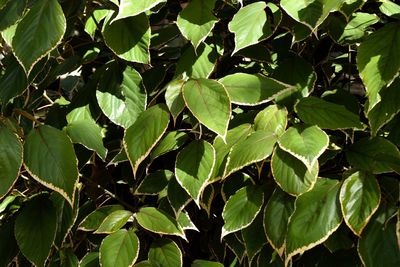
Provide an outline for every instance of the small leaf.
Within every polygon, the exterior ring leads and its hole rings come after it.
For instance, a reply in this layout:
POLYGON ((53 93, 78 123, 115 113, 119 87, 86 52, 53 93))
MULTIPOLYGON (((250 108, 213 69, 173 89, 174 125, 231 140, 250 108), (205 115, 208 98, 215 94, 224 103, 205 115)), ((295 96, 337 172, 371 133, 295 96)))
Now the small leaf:
POLYGON ((274 133, 279 136, 284 133, 287 125, 287 117, 288 113, 286 108, 275 105, 270 105, 258 113, 257 114, 254 120, 254 127, 256 131, 261 130, 266 130, 274 133))
POLYGON ((126 129, 123 141, 124 141, 124 146, 133 170, 135 176, 140 163, 149 155, 152 149, 162 137, 168 126, 169 122, 169 113, 166 106, 163 104, 159 104, 149 108, 145 111, 141 113, 133 125, 126 129))
POLYGON ((380 190, 379 185, 374 175, 358 171, 349 176, 343 183, 340 192, 340 202, 345 222, 354 233, 359 236, 376 210, 378 209, 380 201, 380 190))
POLYGON ((182 89, 184 82, 183 80, 177 79, 172 81, 166 85, 165 98, 166 104, 168 107, 175 122, 178 116, 183 110, 185 106, 184 100, 182 94, 182 89))
POLYGON ((176 150, 186 143, 186 142, 189 138, 187 133, 177 131, 173 131, 166 134, 166 135, 153 150, 150 155, 151 158, 154 159, 169 152, 176 150))
POLYGON ((17 217, 15 225, 15 236, 19 247, 23 255, 36 266, 44 266, 46 260, 49 255, 56 233, 57 221, 55 208, 49 200, 42 195, 40 195, 29 201, 17 217), (32 242, 32 240, 40 240, 40 242, 32 242))
POLYGON ((201 0, 191 0, 187 6, 179 14, 176 23, 183 36, 187 39, 191 41, 195 49, 196 50, 200 43, 204 41, 211 31, 217 21, 215 17, 212 12, 214 8, 215 4, 215 0, 209 0, 205 1, 201 0))
POLYGON ((228 94, 222 84, 216 81, 207 79, 198 79, 196 80, 188 80, 183 87, 183 95, 186 105, 194 116, 203 124, 212 131, 216 133, 224 139, 225 139, 231 114, 231 106, 228 94))
POLYGON ((211 176, 215 161, 215 151, 212 145, 205 141, 201 140, 192 142, 182 150, 179 153, 176 160, 175 173, 176 178, 179 183, 187 192, 200 208, 199 202, 203 191, 207 185, 207 183, 211 176))
POLYGON ((139 252, 139 240, 133 230, 122 229, 104 238, 100 246, 100 252, 99 256, 100 260, 100 265, 104 267, 125 267, 132 266, 138 258, 139 252))
POLYGON ((190 217, 187 212, 180 212, 177 218, 178 223, 183 230, 194 230, 199 232, 199 231, 192 221, 191 221, 190 217))
POLYGON ((79 224, 78 229, 84 231, 92 231, 96 230, 107 216, 115 211, 124 209, 123 208, 123 207, 119 205, 111 205, 107 206, 104 206, 92 212, 82 220, 83 221, 79 224))
POLYGON ((271 78, 266 77, 259 75, 250 74, 242 73, 236 73, 223 77, 220 81, 225 87, 231 99, 232 103, 240 105, 253 106, 263 104, 272 101, 277 96, 288 90, 290 86, 277 81, 271 78))
POLYGON ((153 195, 157 195, 167 187, 169 180, 174 176, 173 172, 172 172, 168 170, 158 170, 152 173, 151 173, 145 177, 138 187, 135 192, 135 194, 153 195))
POLYGON ((31 131, 25 140, 24 149, 24 162, 26 170, 30 173, 33 178, 45 186, 61 194, 69 203, 72 207, 74 202, 74 195, 78 179, 77 159, 71 141, 65 133, 57 129, 47 125, 31 130, 31 131))
POLYGON ((221 240, 227 235, 234 232, 241 230, 249 226, 253 221, 262 208, 264 194, 261 188, 257 186, 246 186, 237 191, 234 195, 231 196, 225 205, 222 214, 224 220, 224 224, 222 230, 221 236, 221 240))
POLYGON ((133 215, 132 212, 125 210, 116 210, 110 214, 106 217, 98 228, 94 233, 100 234, 108 234, 113 233, 117 231, 125 225, 126 223, 131 217, 133 215))
POLYGON ((175 242, 169 239, 157 239, 152 242, 148 254, 148 261, 156 266, 171 267, 175 267, 182 266, 182 253, 181 251, 175 242))
POLYGON ((119 4, 119 11, 117 16, 114 20, 114 21, 125 18, 139 15, 139 14, 147 11, 161 3, 163 3, 167 1, 168 0, 143 0, 139 1, 135 0, 121 0, 119 4))

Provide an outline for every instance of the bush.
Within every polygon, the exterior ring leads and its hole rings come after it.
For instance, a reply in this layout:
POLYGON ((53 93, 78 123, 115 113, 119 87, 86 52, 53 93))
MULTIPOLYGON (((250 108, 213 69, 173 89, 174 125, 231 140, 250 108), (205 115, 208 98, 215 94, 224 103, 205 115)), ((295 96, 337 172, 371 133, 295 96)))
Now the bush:
POLYGON ((400 266, 400 221, 399 205, 400 141, 400 77, 400 6, 390 1, 337 0, 281 1, 195 0, 119 0, 66 1, 58 0, 1 0, 0 5, 1 56, 0 61, 0 266, 109 266, 340 266, 400 266))

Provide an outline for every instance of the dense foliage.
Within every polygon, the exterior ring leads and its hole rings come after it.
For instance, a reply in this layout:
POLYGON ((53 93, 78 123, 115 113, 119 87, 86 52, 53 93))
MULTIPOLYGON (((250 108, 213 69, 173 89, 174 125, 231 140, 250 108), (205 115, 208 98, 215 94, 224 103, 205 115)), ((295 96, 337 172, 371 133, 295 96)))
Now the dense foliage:
POLYGON ((280 0, 271 1, 243 0, 0 0, 0 266, 117 266, 400 266, 400 217, 399 206, 400 140, 400 6, 393 1, 337 0, 280 0))

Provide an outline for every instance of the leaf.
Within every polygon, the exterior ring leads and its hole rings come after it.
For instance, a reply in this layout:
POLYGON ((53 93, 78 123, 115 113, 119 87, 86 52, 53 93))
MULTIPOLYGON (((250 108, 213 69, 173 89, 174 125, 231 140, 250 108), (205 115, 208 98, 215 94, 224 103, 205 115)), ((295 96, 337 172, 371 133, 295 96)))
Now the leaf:
POLYGON ((149 231, 160 234, 176 235, 185 239, 185 235, 183 231, 175 219, 163 211, 153 207, 143 207, 134 215, 136 219, 140 226, 149 231))
POLYGON ((271 163, 271 167, 274 179, 279 186, 286 192, 292 195, 298 196, 312 189, 316 182, 318 177, 319 167, 318 161, 316 161, 312 167, 308 168, 298 159, 289 153, 277 147, 274 152, 272 156, 271 163))
POLYGON ((139 1, 135 0, 121 0, 119 4, 119 11, 117 17, 113 20, 112 24, 113 23, 117 20, 123 19, 124 18, 136 16, 151 9, 156 6, 167 1, 168 0, 143 0, 139 1))
POLYGON ((347 109, 345 106, 329 102, 319 98, 315 97, 307 97, 302 99, 295 105, 295 110, 300 119, 304 122, 311 125, 316 125, 324 129, 329 129, 336 130, 334 129, 357 128, 361 128, 362 126, 358 114, 353 113, 347 109))
POLYGON ((191 267, 223 267, 224 265, 222 263, 210 261, 197 259, 196 260, 195 259, 191 265, 191 267))
POLYGON ((380 6, 379 5, 379 10, 384 14, 387 16, 392 17, 398 19, 400 19, 400 5, 388 0, 384 0, 380 6))
POLYGON ((301 195, 295 200, 295 209, 289 220, 286 241, 286 263, 296 254, 306 251, 324 242, 340 225, 342 218, 340 211, 340 205, 338 199, 340 185, 337 181, 324 178, 320 178, 312 190, 301 195))
POLYGON ((61 194, 69 203, 72 207, 74 202, 74 195, 78 181, 78 176, 77 159, 71 141, 65 133, 57 129, 47 125, 45 125, 32 130, 25 139, 24 150, 24 164, 26 169, 35 180, 47 187, 61 194))
POLYGON ((287 0, 281 0, 281 6, 285 11, 289 15, 294 19, 299 22, 300 22, 309 27, 313 30, 319 26, 328 16, 330 12, 337 11, 343 3, 343 0, 311 0, 307 1, 287 0))
POLYGON ((385 173, 394 171, 400 174, 400 153, 398 149, 394 144, 387 140, 381 137, 375 137, 370 139, 366 138, 361 139, 348 148, 346 155, 348 160, 351 165, 360 169, 376 174, 385 173))
POLYGON ((180 213, 183 208, 191 201, 191 198, 178 182, 174 176, 169 182, 167 190, 167 197, 171 205, 171 206, 176 214, 180 213))
POLYGON ((274 133, 278 136, 282 135, 285 131, 287 124, 287 117, 288 113, 286 108, 275 105, 271 105, 258 112, 254 120, 254 125, 255 131, 264 130, 269 131, 274 133))
POLYGON ((15 237, 21 252, 32 263, 37 266, 44 266, 45 262, 49 255, 56 233, 57 222, 56 217, 56 211, 51 202, 44 195, 40 195, 30 200, 22 209, 22 211, 18 214, 15 225, 15 237), (32 240, 40 240, 40 242, 32 242, 32 240))
POLYGON ((362 42, 358 49, 357 56, 357 66, 362 80, 366 89, 369 102, 367 113, 381 100, 379 93, 385 86, 391 83, 398 74, 400 69, 400 51, 396 48, 400 46, 400 23, 389 23, 384 26, 367 37, 364 42, 362 42))
POLYGON ((182 94, 182 88, 184 84, 184 81, 180 79, 176 79, 167 84, 165 88, 165 100, 169 110, 175 122, 178 116, 184 109, 185 105, 182 94))
POLYGON ((166 134, 166 135, 153 150, 150 155, 151 158, 154 159, 169 152, 173 151, 178 149, 185 144, 188 139, 189 139, 188 134, 187 134, 183 132, 173 131, 166 134))
POLYGON ((18 137, 11 130, 4 126, 0 124, 0 199, 4 197, 9 191, 13 186, 17 179, 19 175, 20 168, 22 164, 23 149, 22 144, 18 137))
POLYGON ((219 80, 225 87, 231 99, 232 103, 240 105, 253 106, 263 104, 274 100, 276 96, 286 91, 290 86, 277 81, 271 78, 266 77, 259 75, 250 74, 242 73, 237 73, 226 76, 219 80))
POLYGON ((209 0, 205 1, 201 0, 191 0, 187 6, 179 14, 176 23, 183 36, 187 39, 190 40, 196 50, 200 43, 202 43, 205 39, 210 33, 214 26, 217 20, 213 14, 213 10, 215 5, 215 0, 209 0))
POLYGON ((173 241, 169 239, 157 239, 153 241, 150 247, 148 254, 148 261, 156 266, 171 267, 175 267, 182 266, 182 253, 177 244, 173 241))
POLYGON ((9 266, 12 260, 16 257, 20 250, 15 239, 14 230, 14 225, 15 225, 14 221, 8 221, 8 222, 1 225, 0 228, 0 249, 1 253, 0 262, 0 266, 9 266))
POLYGON ((113 13, 107 17, 102 30, 105 44, 119 57, 128 61, 146 64, 150 64, 150 56, 149 52, 150 40, 150 35, 151 37, 149 22, 147 15, 143 13, 136 16, 120 19, 116 21, 111 21, 113 13))
POLYGON ((140 245, 139 240, 133 230, 122 229, 104 238, 100 246, 100 252, 99 256, 100 260, 100 265, 104 267, 119 267, 132 266, 138 258, 140 245))
POLYGON ((343 215, 345 222, 354 233, 359 236, 368 222, 379 206, 381 196, 380 195, 380 188, 375 176, 365 172, 357 171, 351 175, 344 181, 340 191, 340 202, 343 215))
POLYGON ((246 186, 237 191, 234 195, 232 195, 226 203, 223 210, 222 215, 224 222, 221 235, 221 240, 227 235, 234 232, 241 230, 249 226, 254 220, 262 208, 264 195, 263 190, 258 186, 246 186))
POLYGON ((269 37, 274 32, 272 32, 270 23, 267 20, 267 16, 265 10, 267 6, 265 2, 257 2, 250 4, 243 7, 233 16, 232 21, 228 25, 229 31, 235 34, 235 48, 232 54, 234 54, 238 51, 244 48, 257 43, 269 37))
POLYGON ((23 67, 26 73, 29 74, 33 67, 40 59, 44 57, 58 45, 62 39, 66 29, 66 20, 62 9, 57 0, 37 0, 33 6, 25 15, 16 28, 14 36, 12 40, 12 48, 14 54, 23 67))
POLYGON ((215 151, 212 145, 202 139, 201 141, 194 141, 181 150, 177 156, 175 167, 175 175, 178 182, 186 191, 200 208, 200 198, 204 189, 207 185, 212 173, 215 162, 215 151))
POLYGON ((83 145, 89 149, 95 151, 104 162, 107 154, 107 150, 103 144, 103 138, 102 129, 96 122, 92 117, 90 113, 89 105, 85 105, 87 106, 76 108, 69 113, 68 113, 66 117, 68 124, 65 129, 70 138, 73 143, 79 143, 83 145))
POLYGON ((78 225, 78 229, 84 231, 92 231, 96 230, 107 216, 115 211, 124 209, 123 208, 123 207, 119 205, 111 205, 107 206, 104 206, 92 212, 82 220, 82 222, 78 225))
POLYGON ((232 147, 227 160, 226 167, 224 173, 224 177, 226 177, 238 170, 253 163, 258 162, 267 158, 272 152, 277 139, 274 133, 267 131, 261 130, 263 131, 257 131, 248 136, 246 139, 240 141, 232 147))
POLYGON ((105 72, 100 80, 99 87, 96 93, 97 102, 103 112, 112 122, 125 128, 129 128, 137 119, 142 112, 146 109, 147 101, 147 95, 140 74, 134 69, 128 66, 122 73, 116 61, 109 63, 109 64, 105 72))
POLYGON ((99 234, 109 234, 113 233, 117 231, 124 226, 131 217, 132 217, 133 213, 127 210, 116 210, 110 214, 103 220, 101 224, 98 228, 94 233, 99 234))
POLYGON ((256 256, 261 250, 268 242, 263 228, 263 218, 262 213, 259 213, 252 223, 247 227, 241 231, 244 244, 246 249, 246 253, 250 263, 254 260, 256 256))
POLYGON ((103 19, 107 17, 107 15, 112 11, 104 9, 100 9, 98 10, 94 10, 92 14, 87 20, 85 24, 85 31, 93 38, 94 38, 98 23, 100 23, 103 19))
POLYGON ((271 245, 279 255, 283 254, 285 245, 285 241, 287 230, 288 221, 294 210, 294 199, 282 191, 279 188, 274 191, 267 204, 264 210, 263 224, 264 230, 269 242, 271 245))
POLYGON ((329 142, 329 136, 322 130, 316 126, 302 126, 298 125, 291 127, 280 137, 278 141, 280 148, 289 153, 304 163, 308 169, 308 170, 312 170, 319 156, 325 151, 328 146, 329 142))
POLYGON ((173 172, 172 172, 168 170, 158 170, 156 171, 151 173, 145 177, 138 187, 135 192, 135 194, 153 195, 157 195, 167 187, 169 181, 174 176, 173 172))
POLYGON ((88 252, 81 260, 79 263, 79 266, 82 267, 95 267, 99 266, 99 252, 88 252))
POLYGON ((0 22, 0 32, 15 24, 19 20, 20 20, 24 13, 26 8, 27 2, 27 0, 22 0, 18 1, 8 1, 4 4, 6 5, 0 9, 0 16, 2 19, 0 22))
MULTIPOLYGON (((4 73, 0 78, 0 102, 2 106, 7 105, 11 100, 20 95, 26 90, 28 86, 28 82, 24 70, 20 64, 16 60, 12 60, 6 69, 4 73)), ((17 2, 16 0, 11 2, 17 2)))
POLYGON ((240 262, 242 261, 246 254, 245 247, 241 238, 238 234, 232 234, 225 237, 224 238, 226 245, 235 255, 239 261, 240 262))
POLYGON ((230 116, 231 116, 231 106, 228 94, 222 84, 214 80, 202 79, 190 80, 185 83, 182 90, 185 103, 191 112, 199 121, 212 131, 216 133, 224 139, 226 138, 230 116))
POLYGON ((180 212, 177 218, 177 221, 180 227, 184 230, 194 230, 198 232, 200 232, 199 231, 192 221, 191 221, 190 217, 187 212, 180 212))
POLYGON ((133 125, 126 129, 123 140, 125 149, 132 167, 135 176, 140 163, 148 156, 153 148, 161 138, 167 129, 169 122, 169 114, 167 108, 164 104, 159 104, 149 108, 145 111, 141 113, 133 125))

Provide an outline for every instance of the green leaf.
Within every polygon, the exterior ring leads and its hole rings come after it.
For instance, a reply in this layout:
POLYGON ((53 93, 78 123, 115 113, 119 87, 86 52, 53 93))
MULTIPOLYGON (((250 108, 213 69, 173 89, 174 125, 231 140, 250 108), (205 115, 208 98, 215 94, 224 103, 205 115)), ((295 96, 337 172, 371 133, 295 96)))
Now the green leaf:
POLYGON ((269 37, 274 32, 272 32, 270 23, 267 20, 267 16, 265 11, 267 4, 263 2, 257 2, 250 4, 243 7, 233 16, 232 21, 228 25, 229 31, 235 34, 235 48, 232 54, 234 54, 238 51, 244 48, 257 43, 269 37))
POLYGON ((287 91, 290 86, 270 78, 259 75, 250 74, 242 73, 237 73, 226 76, 219 80, 225 87, 231 99, 232 103, 240 105, 253 106, 263 104, 269 102, 273 100, 279 95, 287 91))
POLYGON ((163 3, 167 1, 168 0, 143 0, 139 1, 135 0, 121 0, 119 4, 119 11, 117 16, 112 23, 113 23, 117 20, 123 19, 124 18, 136 16, 151 9, 161 3, 163 3))
POLYGON ((224 265, 222 263, 210 261, 197 259, 196 260, 195 259, 191 265, 191 267, 223 267, 224 265))
POLYGON ((345 106, 329 102, 319 98, 315 97, 307 97, 302 99, 295 105, 295 110, 300 119, 304 122, 311 125, 316 125, 324 129, 329 129, 336 130, 334 129, 357 128, 361 128, 362 126, 358 114, 353 113, 347 109, 345 106))
POLYGON ((134 69, 128 66, 122 73, 116 61, 109 63, 109 64, 105 72, 100 80, 99 87, 96 93, 97 102, 103 112, 112 122, 125 128, 130 127, 136 120, 141 113, 145 110, 147 102, 147 95, 140 74, 134 69))
POLYGON ((338 11, 344 0, 311 0, 307 1, 289 0, 281 0, 281 6, 285 11, 289 15, 294 19, 299 22, 300 22, 309 27, 313 30, 319 26, 328 16, 330 12, 338 11))
POLYGON ((274 191, 267 204, 264 210, 263 224, 264 230, 269 242, 271 245, 279 255, 282 255, 284 251, 287 228, 288 222, 290 217, 294 210, 294 199, 282 191, 279 188, 274 191))
POLYGON ((72 143, 68 137, 64 132, 50 126, 45 125, 32 130, 26 138, 24 146, 24 162, 26 170, 30 173, 33 178, 45 186, 61 194, 69 203, 72 207, 74 202, 74 195, 78 181, 78 175, 77 160, 72 143))
POLYGON ((99 156, 104 161, 107 154, 107 150, 103 144, 103 138, 102 129, 96 122, 92 117, 90 113, 89 105, 85 105, 87 106, 76 108, 69 113, 68 113, 66 117, 68 124, 65 129, 70 138, 73 143, 79 143, 83 145, 89 149, 95 151, 99 156))
POLYGON ((246 139, 240 141, 233 146, 232 147, 227 159, 226 167, 224 173, 224 177, 226 177, 238 170, 253 163, 258 162, 267 158, 272 152, 277 139, 274 133, 267 131, 261 130, 263 131, 257 131, 248 136, 246 139))
POLYGON ((347 17, 347 18, 351 16, 354 12, 362 7, 367 0, 344 0, 342 6, 341 6, 339 11, 347 17))
POLYGON ((291 127, 280 137, 278 141, 280 148, 289 153, 304 163, 310 172, 315 165, 319 156, 325 151, 328 146, 329 142, 329 136, 322 130, 316 126, 303 126, 298 125, 291 127))
MULTIPOLYGON (((2 106, 7 105, 11 100, 20 95, 26 90, 28 86, 28 82, 24 70, 20 64, 14 59, 7 67, 4 73, 0 78, 0 102, 2 106)), ((11 2, 16 2, 15 0, 11 2)))
POLYGON ((245 247, 241 238, 238 234, 232 234, 225 237, 224 238, 226 245, 235 255, 239 261, 240 262, 242 261, 246 254, 245 247))
POLYGON ((360 76, 365 86, 369 101, 367 113, 377 104, 381 99, 379 92, 387 85, 390 84, 397 75, 400 69, 400 51, 397 49, 400 45, 400 23, 389 23, 367 37, 364 42, 362 42, 358 49, 357 56, 357 66, 359 70, 360 76))
POLYGON ((184 84, 184 81, 180 79, 176 79, 167 84, 165 88, 165 101, 172 116, 175 122, 178 116, 184 109, 185 105, 182 94, 182 88, 184 84))
POLYGON ((22 160, 23 150, 22 144, 18 137, 11 130, 4 126, 0 124, 0 199, 5 196, 8 192, 13 186, 17 179, 19 175, 20 168, 22 164, 22 160))
POLYGON ((92 231, 96 230, 107 216, 115 211, 124 209, 123 208, 123 207, 119 205, 111 205, 107 206, 104 206, 92 212, 82 220, 82 222, 78 225, 78 229, 84 231, 92 231))
POLYGON ((85 31, 93 38, 94 38, 98 23, 100 23, 103 19, 107 17, 107 15, 112 11, 105 9, 101 9, 99 10, 94 10, 92 14, 87 20, 85 24, 85 31))
POLYGON ((21 213, 18 214, 15 225, 15 237, 21 252, 32 263, 37 266, 44 266, 46 260, 49 255, 56 233, 57 222, 56 211, 51 201, 48 200, 44 195, 40 195, 29 201, 22 209, 21 213), (31 242, 34 240, 40 240, 40 242, 31 242))
POLYGON ((83 257, 79 263, 79 266, 82 267, 98 267, 99 265, 99 252, 89 252, 83 257))
POLYGON ((271 161, 271 167, 274 179, 279 186, 286 192, 292 195, 298 196, 312 189, 316 182, 318 177, 319 167, 318 161, 317 160, 311 168, 307 168, 306 165, 294 156, 278 147, 274 151, 271 161))
POLYGON ((151 173, 145 177, 138 187, 135 192, 135 194, 153 195, 157 195, 167 187, 169 180, 174 176, 173 172, 172 172, 168 170, 158 170, 156 171, 151 173))
POLYGON ((227 235, 234 232, 241 230, 249 226, 254 220, 262 208, 264 195, 263 190, 258 186, 246 186, 237 191, 234 195, 232 195, 226 203, 223 210, 222 215, 224 222, 221 235, 221 240, 227 235))
POLYGON ((250 263, 254 260, 256 255, 260 252, 264 245, 268 243, 264 230, 263 225, 263 218, 262 213, 259 213, 252 223, 247 227, 241 231, 244 244, 246 249, 246 253, 250 263))
POLYGON ((217 21, 217 20, 213 14, 213 10, 215 5, 215 0, 209 0, 205 1, 201 0, 191 0, 187 6, 179 14, 176 23, 183 36, 187 39, 190 40, 196 50, 200 43, 202 43, 209 34, 217 21))
POLYGON ((0 9, 0 17, 2 18, 0 22, 0 32, 15 24, 21 18, 25 11, 27 3, 27 0, 20 0, 18 1, 7 1, 9 2, 5 3, 5 6, 0 9))
POLYGON ((117 231, 125 225, 128 220, 132 217, 133 213, 127 210, 116 210, 110 214, 103 220, 101 224, 98 228, 94 233, 101 234, 108 234, 113 233, 117 231))
POLYGON ((8 222, 1 225, 0 228, 0 249, 1 253, 0 262, 0 266, 10 266, 11 261, 16 257, 19 252, 19 248, 15 239, 14 230, 14 225, 15 225, 14 221, 8 221, 8 222))
POLYGON ((140 245, 139 240, 133 230, 122 229, 104 238, 100 246, 100 252, 99 256, 100 260, 100 265, 104 267, 125 267, 132 266, 138 258, 140 245))
POLYGON ((400 152, 394 144, 387 140, 381 137, 375 137, 370 139, 366 138, 361 139, 348 148, 346 155, 348 160, 351 165, 360 169, 376 174, 391 172, 396 171, 394 172, 400 173, 400 152))
POLYGON ((192 221, 191 221, 190 217, 187 212, 180 212, 177 218, 178 223, 183 230, 194 230, 198 232, 200 232, 199 231, 192 221))
POLYGON ((141 113, 133 125, 126 129, 123 140, 125 149, 132 167, 135 176, 140 163, 148 156, 153 148, 161 138, 167 129, 169 122, 169 113, 166 106, 163 104, 159 104, 149 108, 145 111, 141 113))
POLYGON ((178 182, 187 192, 200 208, 200 198, 203 191, 207 185, 212 173, 215 162, 215 151, 212 145, 202 139, 201 141, 194 141, 180 151, 177 157, 175 167, 175 175, 178 182))
POLYGON ((162 234, 175 235, 186 239, 183 230, 178 224, 176 220, 169 215, 163 211, 153 207, 143 207, 134 215, 136 219, 140 226, 147 230, 155 233, 162 234))
POLYGON ((206 79, 199 79, 195 80, 190 80, 183 85, 183 96, 186 105, 199 122, 203 124, 212 131, 216 133, 224 139, 226 138, 230 116, 231 116, 231 106, 229 97, 223 85, 217 81, 206 79))
POLYGON ((62 9, 57 0, 38 0, 18 24, 15 31, 15 34, 12 40, 12 48, 14 54, 23 67, 26 73, 29 74, 33 67, 40 59, 44 57, 57 46, 62 39, 66 29, 66 20, 62 9))
POLYGON ((111 21, 113 13, 107 17, 102 30, 105 43, 118 57, 128 61, 146 64, 150 64, 149 44, 150 46, 150 35, 151 37, 149 22, 147 15, 143 13, 139 14, 139 15, 122 19, 115 21, 111 21))
POLYGON ((167 190, 167 197, 172 207, 176 214, 180 212, 191 200, 191 198, 178 182, 174 176, 169 182, 167 190))
POLYGON ((148 254, 148 261, 156 266, 171 267, 175 267, 182 266, 182 253, 177 244, 173 241, 169 239, 157 239, 152 242, 148 254))
POLYGON ((340 185, 337 181, 324 178, 320 178, 312 190, 301 195, 295 200, 295 209, 289 220, 286 241, 286 263, 296 254, 304 252, 324 242, 340 225, 342 218, 340 210, 340 205, 338 199, 340 185))
POLYGON ((388 0, 383 0, 382 3, 379 8, 380 11, 387 16, 392 17, 398 19, 400 19, 400 5, 388 0))
POLYGON ((258 112, 254 120, 254 127, 256 131, 263 130, 269 131, 274 133, 279 136, 284 133, 287 125, 287 117, 288 113, 286 108, 275 105, 271 105, 258 112))
POLYGON ((186 143, 186 142, 189 138, 187 134, 183 132, 173 131, 166 134, 166 135, 154 149, 151 153, 150 156, 153 160, 154 159, 169 152, 176 150, 186 143))
POLYGON ((341 207, 345 222, 354 233, 359 236, 368 222, 379 206, 381 196, 380 195, 380 188, 375 176, 364 172, 358 171, 349 176, 343 183, 340 192, 340 199, 341 207))

